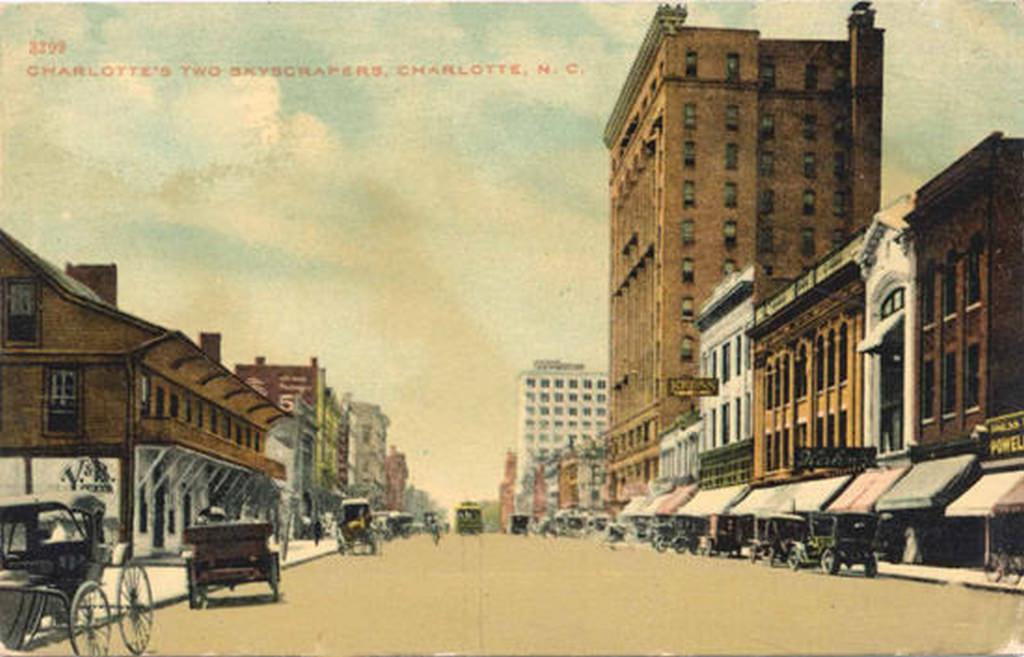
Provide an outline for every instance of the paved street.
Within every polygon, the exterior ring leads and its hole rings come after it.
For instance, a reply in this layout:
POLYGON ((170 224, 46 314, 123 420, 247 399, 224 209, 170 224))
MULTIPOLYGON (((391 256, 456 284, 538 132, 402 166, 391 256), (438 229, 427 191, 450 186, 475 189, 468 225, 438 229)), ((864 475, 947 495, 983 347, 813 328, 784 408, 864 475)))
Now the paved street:
MULTIPOLYGON (((888 579, 866 580, 860 574, 831 578, 810 571, 797 573, 742 561, 659 554, 644 548, 609 549, 591 541, 491 536, 479 538, 447 537, 436 549, 426 536, 389 543, 382 558, 330 556, 284 571, 284 601, 273 605, 260 600, 266 588, 255 585, 216 595, 208 610, 192 611, 183 603, 158 611, 150 651, 155 654, 378 654, 447 652, 501 654, 809 653, 989 653, 1018 647, 1024 597, 888 579)), ((46 647, 45 654, 66 651, 67 645, 46 647)))

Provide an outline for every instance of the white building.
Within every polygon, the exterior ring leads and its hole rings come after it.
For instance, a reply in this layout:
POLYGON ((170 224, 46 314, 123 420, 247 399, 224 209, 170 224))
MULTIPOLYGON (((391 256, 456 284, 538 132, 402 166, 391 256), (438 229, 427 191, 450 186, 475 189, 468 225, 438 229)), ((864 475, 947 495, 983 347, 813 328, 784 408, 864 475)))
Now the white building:
POLYGON ((913 196, 905 196, 876 214, 866 233, 863 247, 858 259, 865 284, 865 338, 858 346, 858 351, 865 355, 864 372, 864 446, 877 448, 879 461, 895 461, 908 460, 907 453, 914 436, 913 414, 910 410, 915 392, 914 372, 916 364, 915 313, 906 310, 916 308, 915 267, 913 254, 901 237, 907 226, 904 217, 915 208, 913 196))
MULTIPOLYGON (((517 394, 517 428, 518 458, 523 474, 534 470, 535 457, 554 457, 572 444, 579 445, 593 442, 606 431, 608 418, 607 373, 587 371, 583 364, 567 363, 557 360, 534 361, 533 368, 519 374, 517 394)), ((522 502, 532 498, 532 488, 523 488, 521 479, 520 493, 517 497, 522 502)), ((554 498, 557 502, 557 473, 554 478, 554 498)), ((552 492, 550 484, 547 490, 551 498, 552 492)))
POLYGON ((703 437, 703 421, 697 418, 695 422, 687 423, 677 423, 660 436, 660 456, 659 471, 661 480, 678 482, 683 481, 696 480, 699 474, 699 457, 700 447, 703 437))

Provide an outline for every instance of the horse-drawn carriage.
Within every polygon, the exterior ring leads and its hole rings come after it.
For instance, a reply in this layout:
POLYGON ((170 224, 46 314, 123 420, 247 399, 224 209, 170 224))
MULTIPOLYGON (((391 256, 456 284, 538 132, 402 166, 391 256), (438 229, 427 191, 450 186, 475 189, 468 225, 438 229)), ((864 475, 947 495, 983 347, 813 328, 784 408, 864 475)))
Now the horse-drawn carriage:
POLYGON ((0 642, 9 650, 23 650, 40 633, 66 634, 75 654, 106 655, 109 651, 112 625, 116 621, 126 648, 136 656, 147 648, 153 625, 152 591, 145 569, 138 564, 120 559, 127 547, 106 544, 103 529, 105 506, 97 497, 85 494, 59 494, 8 499, 0 502, 0 642), (120 566, 113 607, 103 586, 104 571, 109 566, 120 566))
POLYGON ((272 532, 272 525, 264 522, 241 522, 216 521, 189 527, 185 530, 184 539, 188 546, 186 563, 190 609, 204 608, 208 601, 208 592, 215 587, 227 587, 232 590, 237 585, 256 582, 265 582, 269 584, 273 602, 279 600, 280 582, 280 566, 279 555, 269 549, 268 540, 272 532))
POLYGON ((360 553, 374 555, 379 554, 379 540, 368 500, 363 498, 353 498, 343 501, 337 520, 337 540, 339 553, 343 555, 360 553))

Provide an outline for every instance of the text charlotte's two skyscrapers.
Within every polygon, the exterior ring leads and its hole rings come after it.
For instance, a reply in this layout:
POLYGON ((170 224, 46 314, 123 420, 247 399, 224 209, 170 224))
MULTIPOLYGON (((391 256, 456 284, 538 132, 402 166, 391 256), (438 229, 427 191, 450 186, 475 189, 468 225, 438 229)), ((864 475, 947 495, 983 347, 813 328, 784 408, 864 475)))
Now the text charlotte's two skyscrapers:
POLYGON ((869 221, 879 206, 881 153, 883 31, 874 26, 874 12, 867 3, 857 3, 848 19, 848 40, 764 40, 756 30, 685 27, 686 9, 663 6, 657 11, 606 127, 604 138, 611 157, 610 340, 611 425, 608 436, 611 504, 620 505, 658 476, 658 435, 683 412, 696 406, 695 400, 668 395, 668 379, 698 374, 699 335, 693 323, 700 308, 724 274, 755 264, 755 298, 761 299, 788 282, 869 221))

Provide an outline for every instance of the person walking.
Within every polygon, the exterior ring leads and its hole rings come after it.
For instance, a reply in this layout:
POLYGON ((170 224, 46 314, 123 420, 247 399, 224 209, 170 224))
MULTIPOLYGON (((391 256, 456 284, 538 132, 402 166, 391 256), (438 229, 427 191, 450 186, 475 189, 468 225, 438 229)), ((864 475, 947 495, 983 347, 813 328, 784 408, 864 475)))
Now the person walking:
POLYGON ((314 540, 314 545, 317 546, 323 535, 323 525, 321 520, 318 516, 313 526, 314 540))

